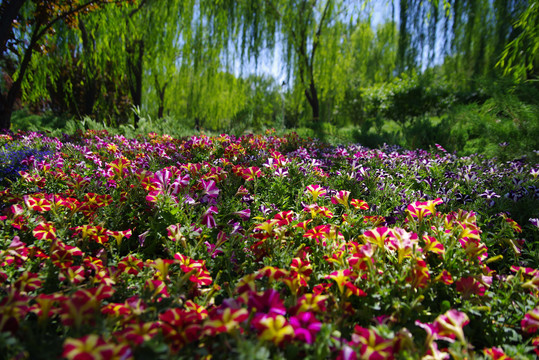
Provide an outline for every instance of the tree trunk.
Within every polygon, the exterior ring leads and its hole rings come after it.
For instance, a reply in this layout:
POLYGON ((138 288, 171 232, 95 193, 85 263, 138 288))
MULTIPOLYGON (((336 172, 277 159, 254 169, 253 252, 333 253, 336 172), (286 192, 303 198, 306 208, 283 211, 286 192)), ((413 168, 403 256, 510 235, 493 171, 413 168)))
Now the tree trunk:
POLYGON ((319 101, 315 84, 314 85, 314 80, 311 80, 310 83, 309 89, 305 89, 305 94, 310 105, 312 110, 312 116, 314 125, 318 125, 320 121, 320 108, 319 101))
POLYGON ((11 106, 7 106, 5 96, 2 96, 0 100, 0 130, 8 130, 10 127, 12 111, 12 107, 11 106))
POLYGON ((83 115, 92 115, 97 98, 97 85, 94 62, 90 61, 91 57, 91 53, 95 52, 95 47, 96 47, 94 35, 89 35, 85 25, 80 16, 79 19, 79 28, 81 33, 83 48, 83 56, 86 57, 87 63, 85 67, 85 89, 84 94, 83 115))
POLYGON ((34 48, 39 37, 39 33, 41 26, 40 24, 36 24, 34 31, 30 40, 29 46, 26 48, 17 78, 9 89, 6 94, 1 95, 0 129, 9 129, 11 125, 11 118, 14 106, 17 98, 20 94, 22 87, 22 82, 31 60, 34 48))
MULTIPOLYGON (((142 86, 143 66, 144 44, 144 40, 135 40, 127 49, 128 57, 127 62, 128 68, 129 86, 134 108, 140 108, 142 101, 142 86)), ((134 113, 134 128, 138 127, 139 116, 137 112, 134 113)))
POLYGON ((156 74, 154 78, 155 79, 156 93, 157 91, 158 101, 159 102, 157 118, 159 119, 163 118, 164 110, 165 93, 168 85, 168 81, 165 81, 164 85, 160 86, 159 82, 158 77, 156 74))

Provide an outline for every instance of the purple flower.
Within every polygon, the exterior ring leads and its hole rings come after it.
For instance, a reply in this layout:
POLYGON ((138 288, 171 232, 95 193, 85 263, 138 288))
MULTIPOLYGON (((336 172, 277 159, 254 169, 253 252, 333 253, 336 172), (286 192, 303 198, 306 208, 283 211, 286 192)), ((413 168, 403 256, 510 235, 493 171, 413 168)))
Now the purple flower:
POLYGON ((232 228, 230 235, 232 235, 240 233, 243 229, 243 228, 240 224, 240 223, 233 221, 235 220, 230 220, 228 223, 232 228))
POLYGON ((140 246, 142 247, 143 246, 147 236, 149 234, 149 230, 145 232, 141 234, 140 234, 138 238, 140 246))
POLYGON ((208 228, 213 228, 216 226, 216 222, 213 216, 213 214, 217 214, 219 209, 215 206, 210 206, 206 211, 203 216, 201 222, 208 228))
POLYGON ((287 177, 289 175, 288 168, 279 168, 275 170, 274 175, 278 177, 287 177))
POLYGON ((184 203, 187 204, 191 205, 195 205, 196 203, 196 202, 191 196, 187 195, 185 195, 184 203))
POLYGON ((530 218, 529 220, 532 224, 533 225, 539 228, 539 218, 530 218))
POLYGON ((249 219, 251 214, 251 210, 249 209, 245 209, 233 213, 233 214, 238 215, 239 215, 242 220, 247 220, 249 219))
POLYGON ((264 206, 266 205, 261 205, 259 209, 259 210, 264 216, 268 216, 271 213, 272 209, 268 207, 264 206))
POLYGON ((489 206, 493 206, 495 201, 490 199, 496 198, 500 198, 500 195, 497 194, 493 191, 488 189, 483 193, 478 195, 481 197, 485 198, 490 201, 488 202, 489 206))

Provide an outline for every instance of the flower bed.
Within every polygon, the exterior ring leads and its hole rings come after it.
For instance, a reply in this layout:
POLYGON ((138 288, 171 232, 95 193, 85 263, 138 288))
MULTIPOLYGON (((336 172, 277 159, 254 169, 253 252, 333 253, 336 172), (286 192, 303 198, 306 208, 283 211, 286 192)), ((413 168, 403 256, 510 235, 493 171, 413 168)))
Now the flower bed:
POLYGON ((180 139, 154 134, 133 139, 92 131, 58 139, 31 132, 0 137, 0 144, 7 149, 35 149, 26 158, 9 161, 10 168, 19 169, 18 176, 2 180, 0 230, 0 352, 11 358, 47 359, 292 358, 381 359, 402 358, 533 358, 539 350, 539 214, 538 165, 525 159, 503 163, 477 156, 459 158, 439 148, 428 151, 410 151, 389 147, 373 150, 357 145, 335 147, 295 135, 202 136, 180 139))

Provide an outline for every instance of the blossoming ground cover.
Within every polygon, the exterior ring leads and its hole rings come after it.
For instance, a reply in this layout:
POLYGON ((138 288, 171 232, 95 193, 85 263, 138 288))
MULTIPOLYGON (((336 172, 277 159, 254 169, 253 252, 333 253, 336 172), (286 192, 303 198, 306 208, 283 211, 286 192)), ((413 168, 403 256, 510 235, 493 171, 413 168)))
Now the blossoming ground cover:
POLYGON ((440 147, 425 152, 388 147, 374 150, 355 145, 337 147, 293 135, 201 136, 179 139, 153 133, 132 139, 91 130, 59 139, 32 132, 0 136, 4 154, 0 163, 0 355, 15 359, 230 359, 301 358, 370 359, 461 359, 532 359, 539 353, 539 167, 536 161, 525 158, 504 163, 478 156, 459 158, 440 147))

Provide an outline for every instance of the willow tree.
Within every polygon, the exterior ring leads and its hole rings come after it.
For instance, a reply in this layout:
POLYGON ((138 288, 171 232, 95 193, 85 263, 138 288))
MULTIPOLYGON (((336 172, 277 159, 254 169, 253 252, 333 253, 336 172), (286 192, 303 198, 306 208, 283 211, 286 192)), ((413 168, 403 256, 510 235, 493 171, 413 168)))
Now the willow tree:
POLYGON ((128 1, 118 0, 106 0, 90 1, 86 0, 42 1, 28 1, 12 0, 1 3, 0 21, 2 31, 0 38, 1 61, 4 74, 9 80, 2 83, 0 102, 0 129, 9 129, 11 122, 11 117, 16 100, 20 97, 23 82, 32 62, 32 58, 36 52, 45 53, 53 42, 54 36, 52 32, 53 26, 59 22, 64 22, 72 27, 78 27, 78 17, 93 12, 110 3, 115 3, 119 4, 128 1))
POLYGON ((450 0, 436 1, 398 0, 399 12, 395 15, 399 21, 399 35, 398 68, 400 72, 431 65, 443 58, 450 77, 459 77, 459 82, 466 83, 478 76, 492 76, 497 75, 496 64, 499 60, 505 47, 516 37, 521 30, 513 25, 529 4, 537 0, 450 0))
MULTIPOLYGON (((192 10, 195 1, 181 0, 160 1, 156 0, 139 0, 134 6, 112 9, 101 14, 98 22, 111 24, 106 37, 102 40, 108 45, 108 54, 115 57, 117 69, 126 75, 129 92, 132 106, 139 109, 146 108, 149 101, 155 101, 159 104, 156 117, 163 117, 166 93, 169 86, 169 80, 175 72, 182 55, 180 44, 184 29, 190 25, 192 10), (152 98, 144 99, 151 94, 152 98)), ((135 128, 139 117, 135 111, 135 128)))
POLYGON ((528 7, 521 14, 514 24, 515 29, 520 31, 510 42, 506 44, 497 66, 503 69, 505 75, 510 75, 518 82, 533 79, 539 76, 539 1, 535 0, 531 0, 528 7))

